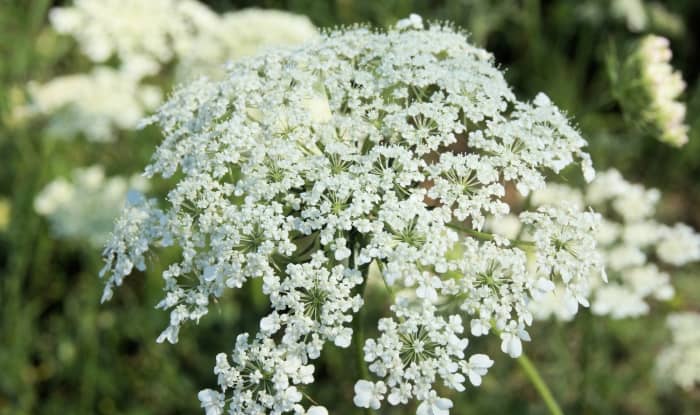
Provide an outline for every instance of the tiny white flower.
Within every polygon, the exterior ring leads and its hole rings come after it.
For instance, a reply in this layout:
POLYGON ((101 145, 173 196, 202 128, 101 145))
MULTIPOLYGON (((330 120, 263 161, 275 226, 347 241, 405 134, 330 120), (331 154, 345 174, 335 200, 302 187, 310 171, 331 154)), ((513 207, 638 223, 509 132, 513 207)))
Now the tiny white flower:
POLYGON ((453 404, 451 400, 446 398, 441 398, 436 395, 435 391, 431 391, 430 396, 419 405, 417 409, 416 415, 449 415, 449 409, 453 407, 453 404))
POLYGON ((462 362, 463 370, 468 377, 473 386, 480 386, 483 376, 485 376, 488 370, 494 363, 486 354, 475 354, 470 357, 468 362, 462 362))
POLYGON ((355 383, 354 390, 355 394, 353 400, 354 404, 358 407, 365 408, 370 408, 375 410, 380 408, 380 402, 384 399, 384 395, 386 392, 386 387, 384 383, 380 381, 376 383, 374 383, 364 380, 360 380, 355 383))
POLYGON ((306 414, 307 415, 328 415, 328 412, 326 408, 322 406, 312 406, 307 409, 306 414))
POLYGON ((501 333, 501 350, 505 353, 514 358, 519 357, 522 353, 522 344, 520 339, 517 335, 507 332, 501 333))
POLYGON ((421 16, 416 14, 411 13, 408 18, 402 19, 397 22, 396 26, 398 30, 407 29, 423 29, 423 21, 421 16))
POLYGON ((198 392, 198 397, 201 403, 201 407, 205 409, 207 415, 222 415, 224 411, 224 395, 216 391, 209 389, 205 389, 198 392))

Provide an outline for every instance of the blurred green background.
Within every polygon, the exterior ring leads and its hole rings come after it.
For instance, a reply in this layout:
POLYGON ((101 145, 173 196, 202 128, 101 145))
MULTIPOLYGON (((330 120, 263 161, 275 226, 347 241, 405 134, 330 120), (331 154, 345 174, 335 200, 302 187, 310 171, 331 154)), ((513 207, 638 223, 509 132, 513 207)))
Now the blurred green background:
MULTIPOLYGON (((119 141, 105 145, 84 140, 60 141, 45 137, 46 121, 17 122, 12 115, 30 80, 46 81, 58 75, 87 71, 92 64, 81 54, 71 38, 53 33, 46 18, 49 8, 70 2, 33 0, 0 0, 0 195, 10 216, 0 228, 0 414, 203 414, 195 395, 199 389, 216 384, 212 369, 216 352, 230 349, 236 333, 255 328, 260 317, 266 313, 266 303, 253 285, 230 297, 198 325, 185 328, 178 345, 156 344, 154 339, 166 325, 168 314, 152 309, 161 297, 160 274, 168 258, 155 259, 147 274, 130 279, 110 303, 99 305, 102 283, 97 277, 101 264, 100 250, 82 240, 53 238, 46 220, 34 213, 34 198, 47 183, 79 166, 101 163, 109 173, 133 174, 142 170, 161 137, 156 129, 120 133, 119 141)), ((204 2, 218 12, 248 7, 275 8, 306 15, 320 28, 362 22, 385 27, 414 11, 427 19, 447 19, 471 33, 471 41, 493 53, 519 97, 528 99, 543 90, 574 119, 586 137, 597 169, 615 166, 630 180, 664 190, 661 217, 700 228, 700 88, 698 77, 700 70, 700 1, 681 0, 647 4, 648 21, 644 28, 631 28, 626 16, 615 13, 607 0, 468 0, 416 1, 338 0, 240 1, 212 0, 204 2), (689 143, 682 149, 670 147, 632 128, 612 99, 605 65, 607 55, 649 32, 670 38, 676 66, 689 85, 683 98, 688 104, 689 143)), ((673 278, 680 295, 669 304, 657 304, 646 318, 615 321, 582 313, 574 323, 537 323, 531 332, 535 342, 525 346, 567 414, 700 414, 700 392, 660 387, 651 376, 655 355, 669 338, 663 323, 667 310, 700 308, 699 269, 690 267, 673 278)), ((477 339, 471 343, 497 357, 495 365, 480 388, 449 396, 456 402, 452 414, 544 414, 547 410, 516 364, 498 351, 498 342, 477 339)), ((345 351, 327 348, 324 363, 318 367, 314 396, 335 414, 360 413, 351 407, 353 376, 348 376, 345 351)), ((370 320, 387 311, 380 291, 366 316, 370 320)), ((383 409, 385 414, 415 413, 415 407, 383 409)))

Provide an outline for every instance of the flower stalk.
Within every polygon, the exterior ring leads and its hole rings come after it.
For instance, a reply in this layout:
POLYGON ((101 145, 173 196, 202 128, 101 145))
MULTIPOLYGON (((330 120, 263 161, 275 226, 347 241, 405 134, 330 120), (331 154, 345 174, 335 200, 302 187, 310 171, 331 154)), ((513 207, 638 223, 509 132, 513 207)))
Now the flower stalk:
POLYGON ((564 415, 559 405, 555 399, 550 389, 530 359, 523 353, 517 360, 524 372, 541 397, 548 409, 551 415, 564 415))
MULTIPOLYGON (((365 341, 364 325, 362 324, 364 319, 366 303, 356 313, 352 323, 353 332, 357 375, 359 379, 367 379, 370 377, 368 368, 364 356, 363 348, 365 341)), ((358 293, 362 298, 364 303, 367 282, 369 275, 369 266, 360 266, 360 270, 362 275, 362 282, 357 289, 358 293)), ((349 242, 353 252, 349 259, 349 266, 352 270, 356 265, 356 257, 358 252, 354 235, 350 235, 349 242)), ((366 415, 371 415, 375 412, 369 408, 364 408, 362 412, 366 415)))

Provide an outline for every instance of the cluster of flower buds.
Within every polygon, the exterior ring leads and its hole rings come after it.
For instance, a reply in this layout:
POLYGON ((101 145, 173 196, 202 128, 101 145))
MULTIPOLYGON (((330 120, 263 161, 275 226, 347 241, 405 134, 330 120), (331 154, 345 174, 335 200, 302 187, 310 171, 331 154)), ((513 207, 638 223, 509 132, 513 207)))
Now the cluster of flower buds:
POLYGON ((668 39, 659 36, 647 35, 637 42, 631 51, 615 70, 614 92, 627 117, 640 128, 664 142, 674 146, 682 146, 688 141, 688 127, 685 123, 686 105, 677 99, 685 89, 686 85, 680 72, 674 70, 670 63, 672 55, 668 39))

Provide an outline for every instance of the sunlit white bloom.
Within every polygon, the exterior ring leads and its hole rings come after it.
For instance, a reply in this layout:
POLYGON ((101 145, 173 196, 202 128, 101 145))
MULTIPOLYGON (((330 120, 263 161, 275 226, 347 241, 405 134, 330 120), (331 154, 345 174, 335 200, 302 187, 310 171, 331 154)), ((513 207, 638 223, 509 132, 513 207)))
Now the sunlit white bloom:
POLYGON ((523 195, 544 187, 548 176, 578 162, 587 180, 594 176, 583 138, 551 100, 541 93, 531 102, 518 102, 488 53, 467 43, 464 35, 441 23, 423 27, 414 17, 411 26, 380 32, 361 27, 330 32, 296 49, 279 49, 233 63, 221 82, 201 78, 178 90, 150 121, 159 124, 165 136, 145 174, 176 177, 165 201, 141 199, 127 206, 105 251, 106 300, 134 267, 143 269, 147 251, 177 245, 179 256, 164 270, 165 297, 157 306, 170 311, 170 322, 157 341, 177 342, 181 325, 201 320, 213 302, 224 300, 226 292, 258 279, 271 307, 252 340, 240 335, 233 353, 217 355, 215 373, 229 412, 244 414, 302 412, 300 386, 313 382, 313 362, 327 346, 349 347, 354 333, 351 325, 363 304, 362 293, 372 266, 390 293, 397 293, 390 315, 377 321, 378 337, 366 339, 362 350, 372 379, 357 379, 353 401, 357 406, 378 409, 385 402, 396 406, 416 399, 420 414, 446 414, 453 403, 436 392, 445 388, 463 392, 467 380, 477 386, 492 361, 484 355, 467 353, 469 327, 472 335, 498 334, 506 354, 519 356, 533 318, 526 304, 554 289, 557 282, 565 286, 574 307, 587 304, 587 281, 602 277, 602 262, 595 248, 596 213, 553 206, 519 213, 525 229, 520 240, 482 231, 486 222, 510 215, 505 189, 516 189, 523 195))

